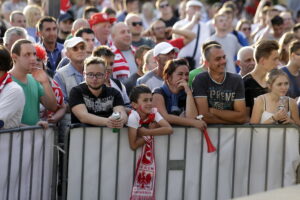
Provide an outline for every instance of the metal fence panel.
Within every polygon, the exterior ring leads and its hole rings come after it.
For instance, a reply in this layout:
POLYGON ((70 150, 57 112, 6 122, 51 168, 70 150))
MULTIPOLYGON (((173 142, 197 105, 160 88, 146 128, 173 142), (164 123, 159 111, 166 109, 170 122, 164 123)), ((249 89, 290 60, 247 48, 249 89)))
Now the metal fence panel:
MULTIPOLYGON (((295 184, 296 180, 296 168, 299 164, 299 135, 298 128, 285 126, 274 127, 270 126, 218 126, 207 129, 213 143, 217 148, 217 152, 207 154, 207 147, 203 137, 199 130, 193 128, 175 127, 173 136, 155 136, 156 180, 156 200, 170 199, 174 200, 183 199, 223 200, 295 184)), ((70 137, 69 158, 68 189, 67 199, 73 200, 88 199, 129 199, 134 173, 135 164, 140 154, 140 149, 136 152, 131 151, 128 144, 127 129, 122 129, 119 135, 112 132, 109 128, 93 128, 89 127, 71 129, 70 137)))
POLYGON ((44 130, 39 127, 27 127, 25 128, 5 130, 0 130, 0 199, 7 200, 15 200, 20 199, 24 200, 35 199, 41 199, 45 200, 55 199, 55 192, 56 182, 54 172, 56 173, 56 168, 54 160, 55 155, 54 154, 55 136, 53 128, 51 128, 44 130))

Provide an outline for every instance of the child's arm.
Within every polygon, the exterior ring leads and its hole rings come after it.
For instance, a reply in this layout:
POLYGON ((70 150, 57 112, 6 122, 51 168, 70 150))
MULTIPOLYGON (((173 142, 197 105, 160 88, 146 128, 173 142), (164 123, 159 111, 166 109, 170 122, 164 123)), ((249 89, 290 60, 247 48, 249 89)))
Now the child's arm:
POLYGON ((142 127, 138 129, 138 134, 141 136, 149 136, 164 135, 168 135, 173 133, 173 130, 169 123, 166 120, 162 119, 158 122, 158 125, 161 127, 155 128, 146 128, 142 127))
POLYGON ((145 139, 144 141, 143 137, 138 137, 137 134, 137 130, 136 128, 128 127, 128 136, 130 148, 133 150, 135 150, 141 146, 143 146, 145 143, 145 139))

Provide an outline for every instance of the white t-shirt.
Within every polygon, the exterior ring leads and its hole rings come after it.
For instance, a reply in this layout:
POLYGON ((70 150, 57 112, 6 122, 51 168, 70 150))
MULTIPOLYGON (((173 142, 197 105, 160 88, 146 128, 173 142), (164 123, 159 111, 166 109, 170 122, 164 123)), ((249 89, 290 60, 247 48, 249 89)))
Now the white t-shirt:
MULTIPOLYGON (((133 109, 129 116, 127 124, 128 127, 131 127, 136 129, 140 127, 141 127, 140 121, 140 117, 138 113, 134 110, 133 109)), ((163 119, 163 118, 157 110, 156 108, 152 108, 152 113, 155 113, 155 116, 154 121, 157 122, 158 122, 163 119)))
POLYGON ((15 82, 10 82, 5 86, 0 94, 0 118, 4 123, 4 129, 15 128, 20 126, 24 107, 25 103, 25 96, 22 88, 15 82))
MULTIPOLYGON (((201 47, 204 42, 210 37, 210 30, 209 26, 205 23, 201 22, 199 22, 200 26, 199 38, 198 45, 195 56, 195 68, 199 67, 200 65, 200 61, 202 56, 201 53, 201 47)), ((189 56, 193 56, 193 55, 195 48, 196 42, 196 38, 193 40, 185 46, 179 51, 178 57, 181 58, 189 56)), ((187 24, 191 22, 186 19, 184 19, 175 23, 173 27, 176 28, 180 29, 181 28, 187 24)), ((197 38, 197 36, 198 26, 196 25, 195 24, 192 30, 196 35, 197 38)))

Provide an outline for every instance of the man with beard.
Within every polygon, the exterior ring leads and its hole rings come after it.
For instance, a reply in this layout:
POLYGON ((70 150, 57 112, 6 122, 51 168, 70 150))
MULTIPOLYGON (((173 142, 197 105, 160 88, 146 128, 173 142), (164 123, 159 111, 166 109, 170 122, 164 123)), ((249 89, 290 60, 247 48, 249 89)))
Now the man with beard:
POLYGON ((21 123, 28 125, 36 125, 39 121, 39 104, 42 103, 44 107, 51 111, 56 111, 57 107, 56 99, 49 81, 47 74, 43 70, 36 67, 36 51, 34 46, 30 41, 25 39, 22 39, 15 42, 11 49, 11 53, 13 61, 13 67, 10 73, 14 81, 18 83, 23 89, 25 96, 25 104, 22 117, 21 123))
POLYGON ((47 71, 50 76, 53 76, 60 61, 62 57, 61 54, 62 48, 63 50, 63 45, 57 42, 57 38, 58 34, 57 29, 57 24, 55 18, 49 16, 45 16, 38 21, 37 25, 38 31, 38 35, 40 38, 41 44, 45 47, 47 54, 48 59, 47 66, 47 71))
POLYGON ((63 44, 70 33, 71 33, 72 25, 74 21, 73 15, 69 12, 67 12, 65 13, 60 15, 58 19, 58 35, 57 42, 63 44))
POLYGON ((90 57, 85 60, 84 66, 84 70, 85 82, 73 88, 70 93, 70 99, 69 103, 71 110, 71 123, 81 123, 93 125, 98 126, 106 126, 112 128, 122 128, 127 121, 127 116, 123 104, 123 100, 121 95, 115 88, 107 87, 104 83, 106 79, 106 75, 105 68, 106 70, 105 61, 100 58, 96 57, 90 57), (119 112, 121 117, 119 119, 115 119, 110 117, 113 112, 119 112))
POLYGON ((243 81, 240 75, 226 72, 226 58, 225 53, 221 46, 217 44, 212 44, 204 48, 203 55, 204 61, 209 71, 203 72, 196 76, 192 84, 193 94, 196 104, 198 112, 205 122, 209 124, 242 124, 246 122, 247 118, 246 114, 245 93, 243 81))

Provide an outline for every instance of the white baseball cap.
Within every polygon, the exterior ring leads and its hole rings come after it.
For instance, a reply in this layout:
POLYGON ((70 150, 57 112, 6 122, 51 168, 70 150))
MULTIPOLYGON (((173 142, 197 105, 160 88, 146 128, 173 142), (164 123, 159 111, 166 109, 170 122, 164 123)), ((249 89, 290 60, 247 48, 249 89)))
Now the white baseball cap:
POLYGON ((187 2, 186 6, 187 8, 191 6, 197 6, 203 8, 203 5, 200 1, 196 0, 191 0, 187 2))
POLYGON ((83 38, 79 37, 73 37, 69 39, 64 42, 64 48, 71 48, 82 42, 85 43, 85 40, 83 38))
POLYGON ((166 42, 162 42, 158 44, 154 47, 154 49, 153 53, 154 57, 158 56, 160 54, 167 54, 173 50, 175 50, 176 53, 177 51, 178 53, 179 49, 171 45, 170 43, 166 42))

